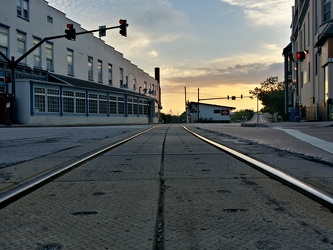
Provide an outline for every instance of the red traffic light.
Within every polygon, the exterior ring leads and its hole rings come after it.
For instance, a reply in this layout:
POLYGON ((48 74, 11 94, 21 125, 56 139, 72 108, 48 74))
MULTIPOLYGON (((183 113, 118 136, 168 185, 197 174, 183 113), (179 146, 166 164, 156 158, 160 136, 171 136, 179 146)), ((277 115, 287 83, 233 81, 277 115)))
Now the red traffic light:
POLYGON ((76 29, 73 28, 73 24, 68 24, 66 25, 67 29, 65 31, 66 35, 65 37, 69 40, 76 40, 76 29))
POLYGON ((6 76, 4 80, 5 83, 11 83, 11 78, 12 77, 6 76))
POLYGON ((297 52, 296 55, 296 59, 301 61, 305 59, 305 54, 307 54, 303 51, 299 52, 297 52))
POLYGON ((127 25, 127 20, 121 19, 119 21, 120 25, 119 27, 120 29, 119 33, 123 36, 127 37, 127 29, 128 23, 127 25))

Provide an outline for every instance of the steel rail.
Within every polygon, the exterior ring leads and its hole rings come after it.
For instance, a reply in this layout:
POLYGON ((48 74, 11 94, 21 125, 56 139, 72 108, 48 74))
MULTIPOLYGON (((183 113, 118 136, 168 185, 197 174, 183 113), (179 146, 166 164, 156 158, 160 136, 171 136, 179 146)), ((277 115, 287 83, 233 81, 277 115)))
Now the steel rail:
POLYGON ((252 158, 234 150, 220 144, 204 137, 192 131, 185 126, 181 125, 188 132, 209 144, 221 150, 243 162, 250 165, 254 168, 267 175, 274 179, 279 181, 297 191, 317 202, 329 209, 333 212, 333 195, 312 185, 311 185, 300 180, 285 173, 270 166, 252 158))
POLYGON ((77 160, 75 160, 70 163, 65 164, 57 168, 51 170, 37 177, 35 177, 24 182, 15 187, 4 192, 0 194, 0 209, 6 206, 27 194, 39 187, 45 184, 66 172, 71 170, 81 164, 97 156, 117 147, 137 137, 154 129, 159 126, 155 126, 153 127, 134 135, 120 141, 116 143, 102 148, 92 153, 88 153, 88 155, 81 158, 77 160))

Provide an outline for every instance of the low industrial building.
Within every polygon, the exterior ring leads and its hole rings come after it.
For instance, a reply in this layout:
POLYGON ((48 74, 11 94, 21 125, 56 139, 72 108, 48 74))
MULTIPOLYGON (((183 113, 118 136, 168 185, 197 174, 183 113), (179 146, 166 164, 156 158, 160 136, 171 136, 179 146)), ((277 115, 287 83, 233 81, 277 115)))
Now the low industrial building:
POLYGON ((76 40, 63 38, 53 38, 59 35, 65 35, 67 24, 73 25, 76 33, 87 32, 78 23, 67 18, 64 13, 52 7, 44 0, 18 0, 16 1, 2 1, 0 11, 0 60, 0 122, 8 124, 15 123, 33 125, 76 125, 139 124, 158 123, 160 110, 162 109, 161 100, 160 75, 159 68, 155 68, 154 78, 124 58, 122 54, 91 33, 76 36, 76 40), (28 54, 29 50, 39 44, 41 44, 28 54))
POLYGON ((188 101, 186 110, 187 118, 187 123, 204 122, 229 123, 231 120, 230 115, 231 111, 237 109, 234 107, 232 107, 216 105, 203 103, 193 102, 189 102, 188 101))

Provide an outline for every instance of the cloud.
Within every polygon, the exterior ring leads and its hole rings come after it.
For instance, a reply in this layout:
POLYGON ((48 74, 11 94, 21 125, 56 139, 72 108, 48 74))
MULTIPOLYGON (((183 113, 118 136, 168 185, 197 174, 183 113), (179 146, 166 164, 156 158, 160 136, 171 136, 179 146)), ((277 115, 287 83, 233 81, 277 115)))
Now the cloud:
MULTIPOLYGON (((283 62, 279 63, 274 63, 268 64, 262 63, 240 64, 236 64, 232 66, 226 67, 204 68, 173 68, 175 67, 162 68, 162 74, 167 82, 167 84, 163 84, 164 88, 166 87, 183 86, 200 87, 213 88, 219 86, 231 86, 237 84, 249 85, 254 84, 259 84, 263 81, 277 72, 283 73, 283 62)), ((283 80, 281 75, 279 75, 279 81, 283 80)))
POLYGON ((291 6, 290 1, 282 0, 264 0, 266 1, 258 0, 220 0, 223 2, 227 3, 231 5, 242 7, 245 15, 247 19, 249 19, 252 24, 258 26, 281 26, 281 24, 288 24, 291 20, 291 6))
POLYGON ((150 53, 149 51, 149 55, 152 57, 157 57, 158 55, 159 54, 155 51, 151 51, 150 53))

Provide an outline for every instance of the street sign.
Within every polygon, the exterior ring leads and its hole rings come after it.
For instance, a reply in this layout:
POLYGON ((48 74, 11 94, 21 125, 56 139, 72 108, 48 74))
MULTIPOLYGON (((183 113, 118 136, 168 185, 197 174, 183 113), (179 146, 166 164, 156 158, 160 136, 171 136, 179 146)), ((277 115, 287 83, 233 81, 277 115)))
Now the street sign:
POLYGON ((99 26, 99 37, 107 36, 106 35, 106 25, 102 25, 104 26, 99 26))

